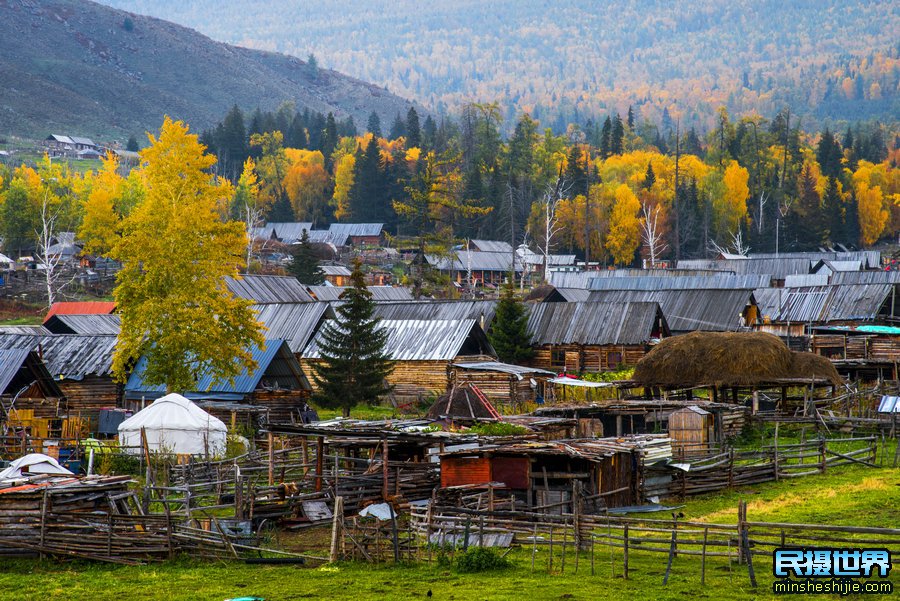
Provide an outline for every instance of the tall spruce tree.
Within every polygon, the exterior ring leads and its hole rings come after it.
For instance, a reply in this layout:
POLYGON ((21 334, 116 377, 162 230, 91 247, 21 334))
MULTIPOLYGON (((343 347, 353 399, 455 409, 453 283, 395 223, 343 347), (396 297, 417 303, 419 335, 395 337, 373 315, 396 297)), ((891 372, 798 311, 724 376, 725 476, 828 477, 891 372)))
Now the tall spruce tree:
POLYGON ((287 269, 289 273, 295 277, 301 283, 307 285, 320 285, 325 282, 324 273, 319 265, 319 261, 316 255, 309 238, 308 233, 304 228, 300 241, 291 251, 292 260, 287 269))
POLYGON ((504 287, 502 295, 497 307, 490 334, 490 340, 501 361, 512 363, 517 363, 531 358, 534 352, 530 344, 530 338, 527 328, 528 317, 524 304, 515 296, 514 287, 510 280, 504 287))
POLYGON ((407 137, 406 138, 406 144, 407 148, 417 147, 421 148, 422 143, 419 117, 414 107, 411 107, 407 113, 406 128, 407 137))
POLYGON ((318 348, 321 361, 313 363, 313 377, 319 388, 314 397, 315 402, 325 408, 341 408, 343 417, 349 417, 351 408, 360 403, 374 404, 393 388, 386 383, 386 378, 393 371, 394 363, 386 353, 387 332, 378 327, 378 318, 374 317, 374 303, 371 292, 366 288, 361 263, 356 261, 351 277, 352 286, 343 292, 340 297, 343 302, 337 309, 337 320, 326 322, 318 339, 318 348))
POLYGON ((367 125, 367 131, 371 133, 376 137, 382 137, 381 122, 379 115, 374 111, 369 114, 367 125))

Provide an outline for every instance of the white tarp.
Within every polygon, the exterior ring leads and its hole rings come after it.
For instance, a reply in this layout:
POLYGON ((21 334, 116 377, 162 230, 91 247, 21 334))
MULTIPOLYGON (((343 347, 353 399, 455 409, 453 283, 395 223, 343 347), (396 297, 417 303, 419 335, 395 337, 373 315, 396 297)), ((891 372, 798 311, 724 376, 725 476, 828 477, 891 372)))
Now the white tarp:
POLYGON ((568 386, 595 388, 602 388, 615 386, 615 383, 605 382, 592 382, 569 377, 558 377, 547 380, 551 383, 568 386))
POLYGON ((13 461, 7 468, 0 472, 0 480, 16 479, 28 474, 74 475, 73 473, 59 464, 56 459, 46 455, 38 453, 32 453, 19 458, 13 461))
POLYGON ((178 394, 173 393, 160 398, 122 423, 118 426, 119 442, 130 453, 141 454, 141 429, 145 429, 150 452, 166 452, 182 454, 219 456, 224 454, 226 448, 227 428, 223 422, 205 411, 188 399, 178 394))

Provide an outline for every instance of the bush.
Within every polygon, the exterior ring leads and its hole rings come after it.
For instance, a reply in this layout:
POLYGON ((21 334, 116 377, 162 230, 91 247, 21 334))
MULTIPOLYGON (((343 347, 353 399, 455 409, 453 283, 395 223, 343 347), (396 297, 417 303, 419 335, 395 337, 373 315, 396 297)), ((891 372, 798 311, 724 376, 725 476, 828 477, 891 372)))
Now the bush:
POLYGON ((504 569, 510 566, 510 562, 495 550, 490 548, 474 547, 469 549, 464 553, 457 556, 456 561, 456 567, 458 572, 463 573, 471 573, 504 569))
POLYGON ((471 426, 469 430, 474 433, 485 436, 509 436, 525 434, 528 432, 528 429, 522 426, 501 422, 487 422, 483 423, 477 423, 471 426))

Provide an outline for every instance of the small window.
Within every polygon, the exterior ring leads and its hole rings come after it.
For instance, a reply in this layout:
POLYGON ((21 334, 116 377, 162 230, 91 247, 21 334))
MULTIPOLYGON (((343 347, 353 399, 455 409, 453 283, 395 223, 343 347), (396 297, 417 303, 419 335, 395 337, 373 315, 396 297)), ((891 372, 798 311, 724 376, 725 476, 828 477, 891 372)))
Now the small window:
POLYGON ((622 361, 622 353, 617 351, 615 352, 607 352, 607 369, 611 370, 615 370, 621 365, 622 361))
POLYGON ((566 354, 564 350, 551 350, 551 367, 555 368, 559 368, 564 370, 566 367, 566 354))

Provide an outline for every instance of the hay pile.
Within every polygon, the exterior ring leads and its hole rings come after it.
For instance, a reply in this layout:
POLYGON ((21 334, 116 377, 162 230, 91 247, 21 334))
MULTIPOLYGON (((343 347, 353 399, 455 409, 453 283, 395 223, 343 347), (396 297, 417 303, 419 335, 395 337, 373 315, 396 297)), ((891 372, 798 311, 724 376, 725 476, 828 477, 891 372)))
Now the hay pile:
POLYGON ((836 385, 841 379, 829 360, 807 353, 791 352, 778 337, 768 333, 756 332, 736 333, 694 332, 686 335, 666 338, 653 348, 636 366, 633 379, 645 386, 680 387, 701 386, 754 386, 786 378, 806 378, 815 377, 828 379, 836 385))

